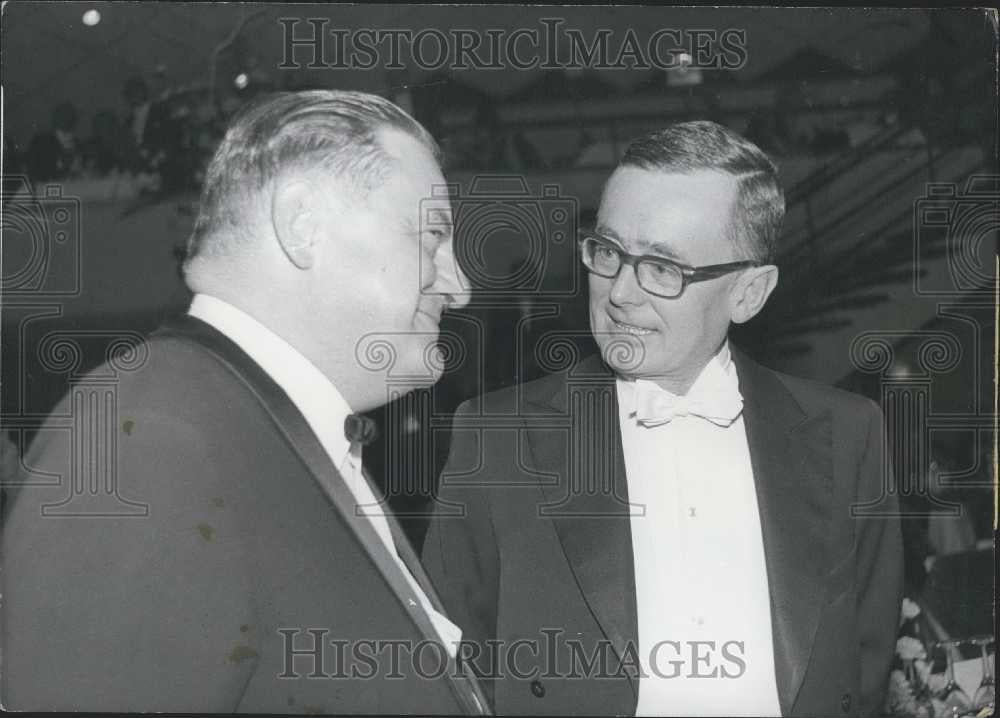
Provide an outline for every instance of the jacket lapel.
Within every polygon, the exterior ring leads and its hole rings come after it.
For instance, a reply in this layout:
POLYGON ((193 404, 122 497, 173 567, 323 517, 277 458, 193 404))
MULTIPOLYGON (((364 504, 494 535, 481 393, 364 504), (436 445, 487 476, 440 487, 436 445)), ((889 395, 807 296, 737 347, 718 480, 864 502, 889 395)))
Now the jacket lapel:
MULTIPOLYGON (((824 595, 824 576, 827 565, 832 483, 832 427, 829 413, 810 416, 800 406, 776 374, 755 363, 733 347, 744 403, 744 419, 756 488, 770 593, 776 678, 782 715, 791 713, 809 661, 824 595)), ((565 555, 591 611, 621 660, 630 646, 638 648, 635 584, 629 512, 642 509, 629 506, 614 376, 595 355, 558 378, 554 393, 524 398, 530 403, 555 410, 568 421, 568 442, 552 441, 551 421, 542 422, 545 427, 526 429, 538 468, 558 476, 558 483, 542 487, 548 503, 543 511, 552 518, 565 555)), ((637 677, 627 668, 626 672, 637 697, 637 677)))
MULTIPOLYGON (((385 518, 389 526, 398 555, 429 599, 434 609, 443 615, 447 614, 434 587, 408 537, 394 514, 386 509, 385 518)), ((375 496, 379 496, 380 491, 368 475, 367 471, 363 472, 375 496)), ((388 506, 387 502, 383 505, 388 506)))
MULTIPOLYGON (((411 590, 397 563, 378 536, 370 521, 358 521, 354 515, 355 499, 343 478, 334 466, 305 419, 281 388, 237 345, 212 326, 196 318, 185 315, 165 324, 156 334, 177 336, 197 343, 214 355, 255 394, 263 407, 273 419, 278 429, 303 461, 345 524, 352 532, 373 566, 381 575, 404 607, 411 590)), ((489 714, 487 703, 475 679, 460 668, 450 665, 448 671, 453 692, 464 713, 472 715, 489 714)), ((422 610, 409 612, 425 639, 439 640, 437 631, 422 610)), ((403 538, 404 561, 409 565, 420 566, 394 517, 387 517, 396 542, 403 538)), ((421 567, 415 577, 438 611, 441 605, 421 567)))
POLYGON ((552 413, 537 428, 528 423, 527 433, 533 456, 541 470, 559 478, 557 484, 542 487, 547 503, 541 507, 542 514, 552 518, 563 551, 592 614, 620 660, 625 662, 623 669, 637 697, 637 679, 635 664, 638 658, 638 637, 630 512, 637 513, 641 509, 629 505, 625 470, 619 426, 618 405, 613 375, 595 355, 555 380, 556 392, 549 396, 524 397, 527 402, 553 410, 565 421, 566 441, 552 441, 552 413))
POLYGON ((805 413, 776 374, 758 365, 733 348, 744 404, 744 419, 756 487, 770 593, 776 678, 782 715, 791 713, 808 664, 824 596, 823 576, 827 565, 832 481, 832 428, 830 414, 811 416, 805 413))

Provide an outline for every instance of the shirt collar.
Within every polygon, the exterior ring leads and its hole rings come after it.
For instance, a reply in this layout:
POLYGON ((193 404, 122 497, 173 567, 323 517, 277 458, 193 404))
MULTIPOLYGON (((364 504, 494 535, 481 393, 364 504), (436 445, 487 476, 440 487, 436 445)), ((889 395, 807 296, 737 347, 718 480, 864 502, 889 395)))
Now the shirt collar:
POLYGON ((277 383, 303 415, 338 470, 347 458, 360 465, 360 447, 352 447, 344 435, 344 423, 347 416, 352 413, 350 406, 332 383, 314 364, 291 345, 267 327, 249 315, 225 301, 207 294, 196 294, 187 313, 215 327, 235 343, 277 383))
MULTIPOLYGON (((730 391, 734 382, 738 385, 735 364, 732 360, 731 351, 727 338, 718 352, 707 362, 684 397, 694 398, 719 391, 730 391)), ((672 394, 651 380, 623 378, 619 376, 616 381, 619 390, 620 404, 627 409, 629 416, 635 412, 634 404, 637 399, 637 390, 639 386, 652 385, 657 390, 672 394)))

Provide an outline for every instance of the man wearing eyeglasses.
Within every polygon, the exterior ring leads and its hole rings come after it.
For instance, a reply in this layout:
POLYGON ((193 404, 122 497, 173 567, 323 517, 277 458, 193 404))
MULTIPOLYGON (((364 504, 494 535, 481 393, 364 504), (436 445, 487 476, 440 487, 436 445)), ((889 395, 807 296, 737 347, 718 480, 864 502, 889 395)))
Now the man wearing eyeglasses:
POLYGON ((901 546, 898 520, 855 517, 851 508, 880 498, 885 480, 882 416, 868 399, 767 370, 729 344, 728 328, 760 313, 779 280, 774 256, 785 204, 774 165, 756 146, 713 122, 678 124, 635 141, 606 185, 594 229, 581 232, 580 255, 589 273, 590 328, 601 352, 554 375, 465 404, 456 415, 452 454, 441 480, 438 508, 424 546, 425 562, 451 616, 465 627, 465 656, 489 679, 497 713, 639 715, 871 715, 879 712, 892 656, 901 585, 901 546))

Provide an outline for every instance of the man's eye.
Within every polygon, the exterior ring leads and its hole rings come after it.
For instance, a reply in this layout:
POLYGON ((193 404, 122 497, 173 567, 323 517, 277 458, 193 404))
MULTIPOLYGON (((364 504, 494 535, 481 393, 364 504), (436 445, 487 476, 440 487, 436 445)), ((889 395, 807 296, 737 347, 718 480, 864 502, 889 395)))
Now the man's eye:
POLYGON ((666 275, 672 272, 672 268, 668 265, 658 263, 654 262, 648 262, 647 264, 652 272, 657 275, 660 276, 666 275))

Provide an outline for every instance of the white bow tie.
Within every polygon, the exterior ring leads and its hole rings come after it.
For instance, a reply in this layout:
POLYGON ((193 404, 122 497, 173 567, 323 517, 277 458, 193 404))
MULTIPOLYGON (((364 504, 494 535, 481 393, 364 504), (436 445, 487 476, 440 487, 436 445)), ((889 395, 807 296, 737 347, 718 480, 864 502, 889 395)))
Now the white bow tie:
POLYGON ((722 427, 728 427, 740 416, 743 406, 743 399, 739 391, 736 376, 727 374, 713 391, 701 391, 694 395, 677 396, 648 381, 636 381, 634 412, 636 420, 641 424, 648 427, 657 426, 667 423, 680 416, 694 416, 702 418, 722 427))

